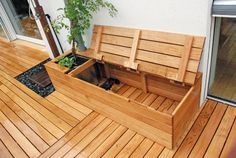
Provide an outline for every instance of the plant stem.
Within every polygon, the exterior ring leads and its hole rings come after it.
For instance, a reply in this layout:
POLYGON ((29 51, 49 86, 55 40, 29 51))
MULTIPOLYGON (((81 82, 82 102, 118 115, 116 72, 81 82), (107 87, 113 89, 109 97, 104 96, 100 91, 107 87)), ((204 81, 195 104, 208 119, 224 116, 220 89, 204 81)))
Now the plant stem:
MULTIPOLYGON (((72 55, 75 56, 76 52, 76 40, 74 36, 72 39, 72 55)), ((71 24, 71 28, 74 28, 75 26, 74 20, 73 22, 71 19, 70 24, 71 24)), ((72 30, 71 29, 71 31, 72 31, 72 30)), ((71 33, 72 35, 72 32, 71 33)))
POLYGON ((76 43, 74 38, 73 37, 72 44, 72 55, 75 56, 76 54, 76 43))

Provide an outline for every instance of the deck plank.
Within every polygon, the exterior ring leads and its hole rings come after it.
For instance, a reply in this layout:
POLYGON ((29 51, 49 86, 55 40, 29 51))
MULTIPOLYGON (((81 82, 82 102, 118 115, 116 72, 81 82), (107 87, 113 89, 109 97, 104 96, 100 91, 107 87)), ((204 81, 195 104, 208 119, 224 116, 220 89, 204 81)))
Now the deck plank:
POLYGON ((23 110, 15 103, 4 93, 0 90, 0 97, 3 102, 18 116, 37 134, 49 145, 55 144, 54 143, 58 140, 55 137, 44 128, 28 114, 23 110))
POLYGON ((226 143, 225 144, 225 145, 221 154, 220 157, 223 158, 227 157, 232 158, 235 156, 236 142, 235 143, 236 137, 236 120, 235 120, 232 128, 226 143))
POLYGON ((131 158, 144 157, 145 155, 152 146, 154 143, 153 141, 147 138, 144 139, 144 140, 136 149, 132 154, 130 157, 131 158))
POLYGON ((6 86, 2 85, 1 84, 0 89, 7 95, 18 105, 23 109, 29 114, 35 118, 40 124, 52 133, 55 137, 59 139, 60 138, 64 135, 64 132, 57 127, 44 116, 39 113, 28 104, 15 94, 9 89, 6 86))
POLYGON ((197 141, 201 133, 204 129, 209 120, 210 116, 211 117, 214 110, 216 106, 216 102, 210 101, 206 104, 206 105, 196 121, 188 134, 181 145, 180 146, 174 156, 175 157, 187 157, 189 153, 192 149, 197 141))
POLYGON ((91 158, 95 158, 102 157, 113 145, 127 130, 127 128, 123 126, 119 126, 104 142, 88 157, 91 158))
POLYGON ((212 113, 217 103, 209 100, 195 121, 191 129, 187 135, 184 139, 181 145, 172 150, 165 148, 159 156, 161 158, 166 158, 179 157, 176 155, 180 155, 181 156, 191 151, 192 148, 196 142, 198 138, 205 126, 211 116, 212 113))
POLYGON ((127 130, 124 134, 124 135, 121 136, 119 140, 115 143, 113 145, 103 156, 103 158, 111 158, 116 156, 125 146, 133 137, 135 134, 135 132, 131 130, 127 130))
POLYGON ((65 103, 52 95, 50 95, 46 97, 46 99, 58 107, 58 108, 63 109, 68 113, 70 114, 79 121, 84 119, 86 115, 75 109, 66 103, 65 103))
POLYGON ((4 83, 6 85, 12 85, 16 86, 16 87, 39 103, 43 107, 41 108, 45 108, 54 113, 58 117, 63 120, 67 123, 72 126, 75 126, 78 122, 79 121, 72 116, 66 112, 62 109, 59 108, 55 105, 49 102, 49 101, 42 97, 36 94, 36 93, 29 89, 24 85, 14 79, 2 71, 0 69, 0 75, 3 77, 0 77, 0 81, 4 83))
POLYGON ((92 110, 77 102, 62 94, 56 91, 53 93, 51 94, 56 97, 62 101, 66 102, 68 104, 72 107, 86 115, 90 114, 92 111, 92 110))
POLYGON ((117 158, 128 158, 134 151, 144 139, 144 137, 142 135, 136 134, 130 141, 121 151, 116 157, 117 158))
POLYGON ((88 124, 96 118, 99 114, 95 112, 93 112, 90 114, 82 121, 77 125, 70 131, 66 134, 65 135, 65 136, 54 144, 45 152, 39 157, 42 158, 47 158, 54 154, 55 153, 62 147, 71 140, 72 140, 72 139, 76 134, 81 132, 88 124))
POLYGON ((10 152, 7 148, 2 141, 1 139, 0 141, 0 158, 13 158, 13 157, 10 152))
POLYGON ((112 124, 105 129, 102 133, 87 146, 86 147, 86 148, 82 150, 83 151, 79 153, 76 157, 89 157, 91 153, 92 153, 107 139, 119 126, 120 125, 114 122, 112 122, 112 124))
POLYGON ((49 145, 48 145, 31 129, 18 117, 15 113, 0 100, 0 108, 3 114, 8 117, 8 118, 24 135, 41 153, 45 151, 48 147, 49 149, 49 145))
POLYGON ((162 146, 156 143, 154 143, 152 147, 150 149, 146 154, 144 157, 147 158, 156 158, 160 155, 164 148, 164 146, 162 146))
POLYGON ((13 138, 22 149, 26 152, 29 157, 37 157, 41 154, 40 153, 29 141, 24 135, 20 132, 2 112, 0 112, 0 122, 2 125, 13 138))
POLYGON ((1 140, 13 156, 15 157, 28 158, 28 156, 16 142, 11 136, 4 128, 0 123, 0 138, 1 140))
POLYGON ((112 120, 111 120, 107 118, 105 119, 93 130, 78 143, 68 152, 63 156, 66 157, 75 157, 77 155, 90 143, 106 128, 112 123, 112 120))
POLYGON ((219 105, 221 106, 216 106, 216 108, 213 113, 200 137, 194 147, 189 157, 193 158, 196 157, 203 157, 205 153, 207 148, 211 141, 223 117, 227 108, 227 106, 225 105, 219 105))
POLYGON ((65 132, 68 132, 71 128, 72 127, 65 122, 59 118, 53 113, 47 109, 41 106, 41 104, 40 104, 32 98, 26 94, 18 88, 9 82, 5 81, 2 80, 4 80, 0 75, 0 81, 3 81, 5 86, 12 90, 16 94, 23 100, 40 113, 45 116, 49 117, 51 122, 55 124, 58 127, 65 132))
POLYGON ((89 134, 91 130, 95 129, 105 118, 104 116, 98 115, 100 116, 96 117, 94 121, 89 124, 82 130, 76 134, 73 138, 57 151, 50 157, 55 158, 56 158, 60 157, 64 155, 68 152, 79 142, 87 135, 89 134))
POLYGON ((204 157, 219 157, 223 148, 230 131, 233 125, 235 118, 234 111, 235 110, 229 107, 228 108, 221 122, 221 123, 216 132, 213 139, 210 144, 206 153, 204 157))

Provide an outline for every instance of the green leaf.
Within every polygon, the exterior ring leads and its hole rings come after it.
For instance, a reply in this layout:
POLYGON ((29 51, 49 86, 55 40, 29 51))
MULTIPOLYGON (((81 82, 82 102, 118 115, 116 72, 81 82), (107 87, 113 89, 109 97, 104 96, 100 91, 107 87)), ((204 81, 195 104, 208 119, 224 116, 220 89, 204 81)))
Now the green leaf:
POLYGON ((76 57, 62 57, 60 58, 59 58, 57 62, 58 62, 58 64, 64 67, 66 67, 70 69, 74 67, 72 66, 76 64, 76 57))
POLYGON ((70 34, 68 37, 68 42, 72 44, 74 40, 78 46, 79 44, 81 44, 76 42, 80 40, 76 40, 74 39, 78 38, 78 34, 85 34, 85 31, 90 27, 93 16, 92 16, 103 8, 107 9, 110 16, 112 17, 116 16, 117 12, 118 12, 114 5, 111 3, 104 0, 67 0, 66 3, 65 8, 59 8, 58 11, 63 11, 63 14, 60 14, 54 21, 53 19, 52 25, 57 33, 59 33, 63 28, 69 30, 70 34), (67 18, 70 22, 70 25, 68 25, 64 22, 67 18))

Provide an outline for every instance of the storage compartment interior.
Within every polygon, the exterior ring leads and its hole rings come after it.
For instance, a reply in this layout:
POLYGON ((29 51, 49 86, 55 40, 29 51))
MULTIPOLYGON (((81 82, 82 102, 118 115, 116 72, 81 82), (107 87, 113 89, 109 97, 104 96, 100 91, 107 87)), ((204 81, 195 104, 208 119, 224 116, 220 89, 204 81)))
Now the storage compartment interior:
POLYGON ((95 63, 95 64, 89 67, 80 73, 75 76, 80 79, 90 83, 98 86, 104 82, 105 79, 106 81, 106 77, 103 72, 103 65, 98 63, 95 63))
MULTIPOLYGON (((124 97, 139 103, 139 104, 153 110, 157 111, 171 115, 175 110, 178 106, 181 101, 187 93, 190 90, 191 86, 173 83, 166 79, 151 75, 148 74, 142 75, 142 73, 134 71, 114 65, 95 62, 74 76, 75 77, 82 80, 110 91, 124 97)), ((82 69, 79 66, 78 69, 82 69)))

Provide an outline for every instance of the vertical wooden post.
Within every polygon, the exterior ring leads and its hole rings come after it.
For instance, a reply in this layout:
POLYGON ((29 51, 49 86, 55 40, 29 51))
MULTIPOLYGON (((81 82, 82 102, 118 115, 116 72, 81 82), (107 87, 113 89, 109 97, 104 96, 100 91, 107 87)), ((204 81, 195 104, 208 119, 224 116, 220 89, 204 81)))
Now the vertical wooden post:
POLYGON ((129 61, 125 62, 124 65, 124 66, 132 69, 137 70, 138 66, 137 62, 136 64, 135 61, 135 60, 137 52, 139 40, 141 32, 141 30, 136 30, 134 35, 133 44, 131 50, 129 61))
POLYGON ((111 76, 110 72, 110 68, 109 65, 105 64, 104 63, 105 74, 107 78, 110 78, 111 76))
POLYGON ((146 77, 146 73, 143 73, 142 71, 141 76, 141 82, 143 91, 146 93, 148 92, 147 82, 146 77))
POLYGON ((102 36, 103 28, 104 27, 100 26, 99 25, 98 30, 96 38, 95 47, 94 54, 95 52, 96 59, 101 60, 102 60, 102 55, 99 53, 100 49, 102 36))
POLYGON ((187 36, 185 40, 184 50, 184 54, 183 52, 182 57, 180 63, 178 74, 177 79, 179 82, 183 82, 184 80, 185 75, 187 70, 188 63, 191 51, 193 42, 193 38, 194 40, 193 36, 187 36))
POLYGON ((54 39, 50 28, 47 20, 43 9, 41 5, 39 4, 38 0, 34 0, 35 6, 35 11, 38 18, 39 16, 39 20, 42 26, 50 47, 54 56, 54 57, 58 57, 60 54, 58 50, 57 46, 54 39))

